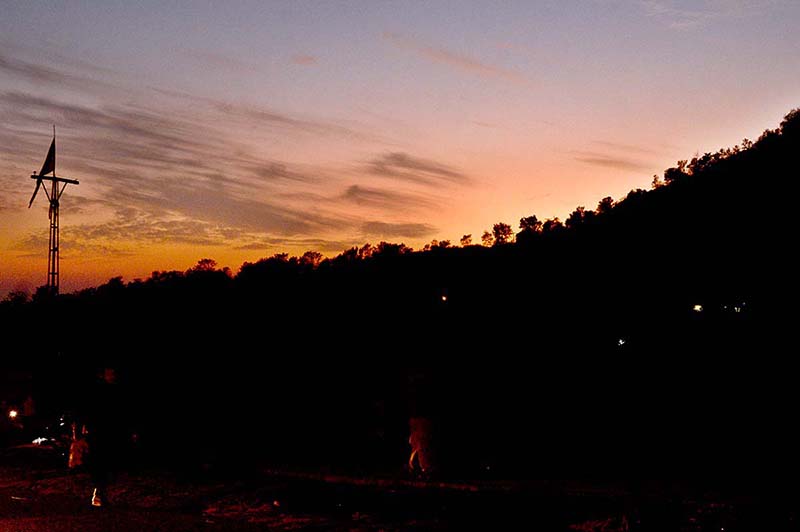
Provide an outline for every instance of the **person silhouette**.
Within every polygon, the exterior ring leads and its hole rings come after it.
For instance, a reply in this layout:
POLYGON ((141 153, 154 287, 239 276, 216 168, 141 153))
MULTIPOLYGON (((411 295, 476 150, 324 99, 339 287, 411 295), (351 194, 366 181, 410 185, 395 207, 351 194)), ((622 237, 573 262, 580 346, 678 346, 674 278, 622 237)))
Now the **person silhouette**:
POLYGON ((430 418, 422 417, 411 417, 409 421, 409 444, 411 448, 411 454, 408 461, 408 466, 411 473, 420 478, 427 479, 434 473, 435 466, 433 434, 433 424, 430 418))
POLYGON ((126 433, 124 428, 125 414, 125 407, 117 377, 117 369, 109 365, 101 368, 89 395, 85 410, 85 422, 89 452, 87 465, 93 488, 91 503, 93 507, 102 507, 107 501, 107 491, 113 473, 120 462, 121 454, 125 451, 126 433))

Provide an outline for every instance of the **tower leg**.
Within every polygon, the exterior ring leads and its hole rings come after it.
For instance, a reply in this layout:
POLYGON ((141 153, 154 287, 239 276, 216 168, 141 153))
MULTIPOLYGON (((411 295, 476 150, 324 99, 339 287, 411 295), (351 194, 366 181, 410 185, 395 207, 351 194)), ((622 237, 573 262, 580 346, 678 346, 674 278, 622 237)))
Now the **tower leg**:
POLYGON ((48 260, 48 274, 47 285, 49 292, 53 295, 58 295, 59 291, 59 271, 60 267, 59 246, 59 207, 58 200, 51 201, 50 216, 49 251, 48 260))

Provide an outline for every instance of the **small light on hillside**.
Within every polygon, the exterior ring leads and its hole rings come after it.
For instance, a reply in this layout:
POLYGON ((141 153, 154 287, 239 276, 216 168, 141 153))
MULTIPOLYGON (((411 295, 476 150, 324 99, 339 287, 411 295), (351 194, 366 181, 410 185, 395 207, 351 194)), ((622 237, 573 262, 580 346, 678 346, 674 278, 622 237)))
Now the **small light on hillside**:
POLYGON ((699 304, 695 304, 693 307, 693 311, 699 313, 703 311, 703 306, 699 304))

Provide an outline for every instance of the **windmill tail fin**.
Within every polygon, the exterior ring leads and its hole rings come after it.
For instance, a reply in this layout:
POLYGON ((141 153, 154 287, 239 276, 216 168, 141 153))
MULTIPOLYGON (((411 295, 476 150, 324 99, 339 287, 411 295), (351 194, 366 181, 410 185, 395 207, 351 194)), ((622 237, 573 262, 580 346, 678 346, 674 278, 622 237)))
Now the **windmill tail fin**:
POLYGON ((42 183, 41 179, 37 179, 35 189, 29 203, 28 208, 30 208, 35 198, 42 183))

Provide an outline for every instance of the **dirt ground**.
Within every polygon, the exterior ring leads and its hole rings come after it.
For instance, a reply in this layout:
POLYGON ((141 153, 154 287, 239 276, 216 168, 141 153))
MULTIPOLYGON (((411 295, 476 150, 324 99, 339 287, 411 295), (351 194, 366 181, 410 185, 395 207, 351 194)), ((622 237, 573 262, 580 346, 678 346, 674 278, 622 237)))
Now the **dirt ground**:
POLYGON ((684 481, 539 480, 523 482, 423 482, 397 478, 377 478, 267 470, 231 473, 205 472, 182 473, 145 469, 118 473, 109 493, 110 504, 100 509, 89 506, 91 487, 87 474, 68 470, 58 457, 30 446, 0 452, 0 528, 3 532, 32 531, 111 531, 278 530, 356 531, 433 530, 537 530, 607 532, 643 530, 674 531, 799 530, 796 498, 779 490, 753 490, 745 494, 706 485, 684 481))

